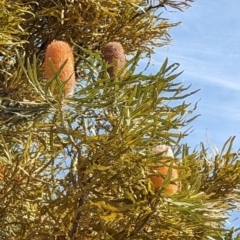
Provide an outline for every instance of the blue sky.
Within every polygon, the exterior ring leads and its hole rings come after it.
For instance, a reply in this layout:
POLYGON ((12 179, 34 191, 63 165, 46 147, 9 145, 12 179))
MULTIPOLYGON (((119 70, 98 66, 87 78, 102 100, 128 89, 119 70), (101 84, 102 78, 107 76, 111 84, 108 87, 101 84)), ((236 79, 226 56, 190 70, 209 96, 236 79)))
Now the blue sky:
POLYGON ((240 76, 240 16, 239 12, 240 8, 240 0, 223 0, 219 1, 197 0, 192 5, 192 7, 183 12, 176 11, 167 13, 165 11, 162 16, 167 18, 172 22, 177 22, 181 21, 181 25, 171 29, 170 33, 172 40, 170 46, 157 49, 156 53, 153 57, 154 65, 157 69, 167 56, 170 63, 177 62, 181 64, 180 69, 185 71, 177 80, 182 80, 186 86, 192 83, 192 90, 201 88, 202 90, 189 100, 195 102, 200 99, 196 113, 202 115, 190 125, 194 131, 183 141, 186 142, 193 148, 201 142, 209 143, 219 149, 221 149, 226 140, 231 136, 237 136, 234 145, 234 150, 240 149, 240 133, 239 129, 240 121, 240 84, 239 80, 240 76))
MULTIPOLYGON (((201 0, 196 0, 191 7, 184 12, 173 11, 168 13, 164 12, 162 16, 167 18, 172 22, 183 22, 179 26, 172 29, 170 33, 173 40, 169 46, 158 49, 156 53, 153 57, 154 65, 152 68, 157 70, 167 56, 170 63, 177 62, 181 64, 180 69, 185 71, 178 79, 183 81, 186 86, 192 83, 192 90, 201 88, 202 90, 188 100, 194 103, 200 99, 196 113, 202 115, 190 125, 194 131, 182 141, 189 144, 192 150, 201 142, 206 144, 210 143, 210 147, 215 147, 221 149, 226 140, 231 136, 236 136, 233 150, 237 151, 240 147, 240 132, 239 128, 240 124, 240 23, 240 0, 223 0, 219 1, 201 0)), ((240 227, 240 219, 233 222, 236 227, 240 227)), ((235 213, 234 216, 240 216, 235 213)))

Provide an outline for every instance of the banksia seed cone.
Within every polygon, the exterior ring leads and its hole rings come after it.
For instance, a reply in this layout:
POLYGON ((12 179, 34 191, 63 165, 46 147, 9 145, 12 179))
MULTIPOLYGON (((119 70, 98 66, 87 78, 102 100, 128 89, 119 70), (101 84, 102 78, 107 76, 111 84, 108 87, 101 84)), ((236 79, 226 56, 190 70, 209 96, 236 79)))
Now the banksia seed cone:
MULTIPOLYGON (((117 42, 110 42, 102 49, 102 53, 103 59, 108 63, 113 65, 107 69, 108 73, 109 73, 110 77, 116 76, 121 69, 125 66, 126 62, 125 53, 124 55, 124 50, 121 44, 117 42)), ((120 78, 120 80, 124 77, 125 73, 125 71, 124 71, 119 78, 120 78)))
POLYGON ((48 79, 52 78, 63 64, 65 63, 64 67, 61 71, 58 76, 60 80, 60 81, 64 82, 67 81, 67 82, 64 87, 66 95, 71 95, 73 92, 76 84, 74 68, 74 57, 73 52, 71 48, 67 43, 63 41, 53 40, 48 46, 45 53, 44 67, 45 77, 48 79), (52 69, 52 64, 53 66, 54 69, 52 69), (67 60, 66 64, 65 62, 67 60))
MULTIPOLYGON (((173 153, 170 147, 165 145, 159 145, 154 148, 153 147, 153 152, 156 153, 164 152, 163 155, 167 157, 174 157, 173 153)), ((168 195, 172 195, 178 192, 179 190, 179 184, 180 183, 176 182, 173 184, 169 184, 165 189, 165 194, 168 195)), ((152 175, 148 178, 150 178, 156 190, 157 190, 162 187, 164 180, 165 179, 159 176, 154 176, 152 175)), ((161 166, 163 167, 158 167, 157 169, 161 175, 165 176, 168 174, 169 168, 168 166, 161 166)), ((179 170, 174 168, 175 165, 173 165, 173 167, 171 170, 171 181, 177 179, 179 176, 178 171, 179 170)), ((161 162, 166 162, 163 160, 161 160, 161 162)))

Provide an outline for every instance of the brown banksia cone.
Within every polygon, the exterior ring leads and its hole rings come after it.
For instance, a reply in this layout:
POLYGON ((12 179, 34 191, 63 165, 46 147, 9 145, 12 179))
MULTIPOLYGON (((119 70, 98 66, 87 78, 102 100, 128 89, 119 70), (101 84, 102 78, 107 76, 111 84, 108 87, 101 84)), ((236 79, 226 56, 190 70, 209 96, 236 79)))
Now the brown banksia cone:
MULTIPOLYGON (((169 146, 165 145, 157 145, 157 146, 153 148, 153 152, 156 153, 160 153, 162 152, 164 157, 169 157, 173 158, 174 156, 172 150, 169 146)), ((176 193, 180 190, 180 186, 179 182, 174 182, 173 184, 169 184, 165 189, 165 194, 168 195, 172 195, 176 193)), ((156 190, 157 190, 163 186, 164 178, 156 175, 152 175, 148 177, 151 179, 151 180, 156 190)), ((163 159, 160 161, 165 164, 164 165, 155 169, 163 176, 164 176, 168 175, 169 167, 167 166, 171 164, 169 163, 168 163, 163 159)), ((175 179, 179 178, 179 174, 178 169, 174 168, 177 165, 173 164, 173 168, 171 170, 171 181, 175 180, 175 179)))
MULTIPOLYGON (((126 60, 123 47, 122 47, 121 43, 117 42, 111 42, 107 44, 106 44, 104 48, 102 50, 102 55, 104 60, 108 63, 112 65, 107 70, 110 76, 111 77, 112 77, 116 76, 121 69, 125 66, 126 62, 126 60)), ((122 80, 125 74, 125 70, 119 77, 120 80, 122 80)))
POLYGON ((64 88, 66 95, 70 95, 73 93, 76 83, 74 68, 74 57, 73 52, 69 44, 63 41, 55 40, 53 40, 47 47, 45 54, 44 66, 44 70, 45 76, 47 79, 51 79, 56 73, 64 63, 65 63, 65 64, 61 71, 58 76, 59 80, 64 83, 65 81, 66 83, 64 87, 64 88), (67 60, 66 64, 65 62, 67 60))

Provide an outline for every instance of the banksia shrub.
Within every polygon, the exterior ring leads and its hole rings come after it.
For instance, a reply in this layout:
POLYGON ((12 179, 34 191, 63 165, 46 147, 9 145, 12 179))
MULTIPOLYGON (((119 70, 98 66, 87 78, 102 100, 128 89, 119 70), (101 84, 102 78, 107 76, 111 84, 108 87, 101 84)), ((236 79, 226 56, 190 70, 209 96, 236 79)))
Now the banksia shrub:
MULTIPOLYGON (((161 160, 163 166, 157 168, 158 171, 163 177, 155 175, 152 175, 148 178, 150 178, 156 190, 160 189, 163 185, 164 181, 164 176, 166 176, 169 174, 171 174, 171 182, 172 181, 178 178, 179 178, 179 176, 178 169, 174 168, 175 164, 173 164, 173 166, 171 169, 171 173, 169 171, 169 165, 171 164, 164 160, 161 160)), ((154 148, 153 147, 153 152, 156 153, 163 153, 163 156, 169 157, 173 158, 174 156, 172 151, 170 147, 165 145, 159 145, 154 148)), ((171 183, 165 187, 165 194, 168 195, 172 195, 178 192, 179 190, 179 183, 177 182, 173 182, 175 183, 171 183)))
MULTIPOLYGON (((111 65, 107 70, 110 76, 111 77, 116 76, 121 69, 125 66, 126 62, 125 53, 124 55, 124 50, 121 44, 117 42, 109 42, 102 50, 102 55, 104 60, 111 65)), ((125 73, 125 70, 120 76, 119 78, 120 80, 124 77, 125 73)))
POLYGON ((70 95, 73 93, 75 86, 76 82, 74 68, 74 57, 73 52, 69 44, 63 41, 53 40, 48 46, 45 53, 44 68, 45 77, 49 80, 50 79, 57 73, 63 64, 65 64, 58 76, 59 80, 64 83, 65 82, 66 82, 64 88, 66 95, 70 95), (66 59, 68 61, 65 63, 66 59))

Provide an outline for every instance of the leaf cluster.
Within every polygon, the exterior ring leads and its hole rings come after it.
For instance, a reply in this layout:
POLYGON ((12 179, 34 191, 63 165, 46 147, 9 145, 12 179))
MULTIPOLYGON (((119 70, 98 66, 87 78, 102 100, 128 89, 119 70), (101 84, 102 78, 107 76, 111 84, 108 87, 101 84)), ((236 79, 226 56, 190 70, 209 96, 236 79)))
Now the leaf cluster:
MULTIPOLYGON (((2 230, 1 235, 3 239, 11 239, 15 235, 23 239, 51 239, 62 234, 66 237, 72 238, 102 238, 109 239, 142 238, 147 235, 145 231, 148 220, 152 219, 147 231, 152 232, 162 215, 157 214, 165 203, 160 196, 155 194, 153 187, 147 176, 158 159, 151 154, 151 148, 160 142, 172 144, 176 144, 183 136, 179 129, 185 127, 192 119, 188 117, 191 111, 189 104, 183 103, 170 107, 168 102, 176 102, 194 93, 173 80, 180 74, 175 72, 179 64, 168 65, 167 59, 157 73, 150 76, 134 72, 140 57, 140 52, 126 66, 127 70, 124 80, 119 82, 116 77, 110 78, 106 70, 106 64, 102 59, 100 53, 81 48, 89 57, 82 57, 81 68, 85 77, 80 81, 75 93, 71 98, 63 99, 63 92, 59 91, 59 95, 53 96, 49 90, 57 77, 47 84, 39 80, 39 63, 35 57, 31 62, 18 55, 18 60, 21 75, 32 94, 23 100, 15 100, 16 107, 5 106, 3 110, 11 115, 11 119, 3 119, 1 133, 2 192, 1 203, 5 213, 1 219, 2 230)), ((152 234, 157 239, 160 233, 152 234)), ((164 216, 169 212, 166 207, 165 211, 164 216)))
MULTIPOLYGON (((87 47, 93 50, 99 49, 107 43, 111 41, 118 41, 122 43, 126 52, 129 53, 138 49, 148 52, 152 52, 151 46, 161 46, 169 42, 168 29, 176 25, 175 23, 171 24, 159 13, 162 8, 168 6, 175 8, 181 9, 188 6, 187 1, 158 1, 150 1, 137 0, 131 1, 127 0, 121 1, 112 1, 108 0, 100 1, 84 1, 72 0, 52 1, 31 2, 23 0, 13 1, 8 0, 0 6, 4 11, 2 12, 3 26, 7 26, 6 32, 9 37, 14 33, 20 35, 22 40, 28 41, 24 46, 27 55, 43 52, 47 44, 54 39, 64 39, 68 41, 71 39, 77 44, 83 47, 87 47)), ((7 40, 4 40, 4 45, 9 47, 7 40)))
POLYGON ((99 53, 81 48, 88 57, 82 57, 80 68, 84 72, 74 95, 70 98, 64 99, 61 91, 56 97, 50 94, 49 89, 54 80, 49 84, 39 81, 37 72, 39 68, 37 58, 33 59, 32 64, 19 56, 18 59, 23 78, 32 86, 33 97, 32 101, 20 101, 17 108, 7 107, 8 112, 12 115, 11 121, 4 121, 5 128, 1 128, 1 149, 2 177, 1 204, 3 212, 1 219, 1 238, 6 239, 43 239, 53 239, 62 237, 64 239, 205 239, 209 237, 216 239, 229 233, 224 229, 223 224, 227 217, 226 213, 233 209, 236 203, 239 182, 238 157, 230 152, 233 140, 229 140, 221 155, 210 160, 204 148, 200 153, 186 154, 182 156, 178 165, 182 187, 179 193, 171 197, 164 196, 164 188, 171 180, 167 176, 163 188, 156 192, 148 177, 154 167, 159 165, 159 160, 163 158, 162 154, 152 154, 152 147, 160 143, 164 143, 176 145, 184 135, 179 131, 195 118, 188 118, 192 111, 187 103, 175 104, 197 91, 189 92, 187 88, 176 82, 178 64, 168 65, 167 59, 156 74, 146 76, 144 72, 135 74, 135 70, 141 53, 128 62, 126 75, 120 83, 117 77, 110 78, 106 70, 106 64, 99 53), (215 158, 225 162, 222 167, 216 166, 215 158), (229 190, 222 193, 218 190, 222 186, 229 190), (228 178, 234 179, 231 184, 228 178))

